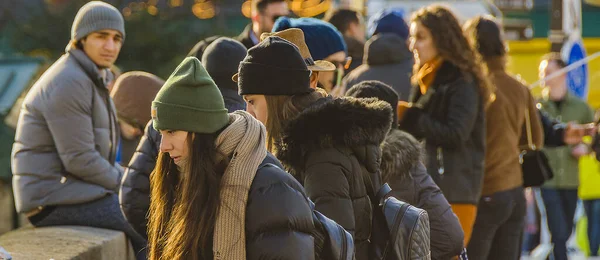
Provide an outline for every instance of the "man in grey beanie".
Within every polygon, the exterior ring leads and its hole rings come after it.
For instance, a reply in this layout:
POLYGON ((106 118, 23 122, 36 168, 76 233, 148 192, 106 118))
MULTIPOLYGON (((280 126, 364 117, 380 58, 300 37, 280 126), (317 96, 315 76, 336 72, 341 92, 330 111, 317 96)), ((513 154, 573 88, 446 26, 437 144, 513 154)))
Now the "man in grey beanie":
POLYGON ((107 87, 113 76, 109 69, 116 61, 125 37, 124 21, 119 11, 111 5, 98 1, 92 1, 81 7, 74 20, 71 33, 71 39, 66 49, 66 53, 45 72, 29 91, 22 106, 12 152, 12 164, 14 193, 17 211, 26 214, 33 226, 79 225, 121 230, 130 238, 139 259, 145 259, 145 252, 140 252, 145 246, 145 241, 127 222, 120 211, 117 193, 123 172, 122 168, 115 162, 119 134, 115 109, 107 87))

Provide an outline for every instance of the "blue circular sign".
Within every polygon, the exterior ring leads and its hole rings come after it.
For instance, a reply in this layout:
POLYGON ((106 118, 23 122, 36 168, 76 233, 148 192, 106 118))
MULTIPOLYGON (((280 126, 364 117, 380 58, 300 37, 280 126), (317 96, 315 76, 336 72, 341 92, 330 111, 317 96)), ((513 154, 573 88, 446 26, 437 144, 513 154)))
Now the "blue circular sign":
MULTIPOLYGON (((588 87, 588 67, 587 63, 585 63, 577 67, 568 72, 567 77, 567 83, 570 90, 578 97, 583 99, 587 99, 588 87)), ((569 65, 574 63, 580 60, 585 59, 586 55, 585 49, 581 41, 575 41, 572 45, 568 53, 568 59, 567 61, 569 65)))

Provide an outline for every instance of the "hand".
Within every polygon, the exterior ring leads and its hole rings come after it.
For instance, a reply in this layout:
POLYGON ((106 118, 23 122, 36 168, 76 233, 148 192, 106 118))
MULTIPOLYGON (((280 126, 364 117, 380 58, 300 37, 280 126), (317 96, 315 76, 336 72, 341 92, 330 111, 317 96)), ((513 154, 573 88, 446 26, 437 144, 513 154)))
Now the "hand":
POLYGON ((588 146, 584 144, 580 144, 573 147, 571 152, 573 157, 577 158, 578 159, 583 156, 587 155, 589 152, 588 146))
POLYGON ((572 123, 568 123, 564 131, 564 135, 563 140, 566 144, 572 145, 576 144, 581 143, 582 139, 585 135, 586 134, 586 130, 584 126, 580 124, 572 123))
POLYGON ((584 124, 583 126, 585 130, 585 136, 590 136, 594 137, 596 134, 598 130, 598 127, 594 123, 584 124))

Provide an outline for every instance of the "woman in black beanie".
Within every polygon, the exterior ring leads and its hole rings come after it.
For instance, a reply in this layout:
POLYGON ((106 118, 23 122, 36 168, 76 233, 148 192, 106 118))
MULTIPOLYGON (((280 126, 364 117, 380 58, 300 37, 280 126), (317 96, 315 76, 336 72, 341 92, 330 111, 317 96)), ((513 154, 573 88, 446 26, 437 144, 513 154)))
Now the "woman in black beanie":
POLYGON ((305 187, 307 194, 316 205, 316 209, 343 226, 354 238, 357 260, 369 259, 368 252, 368 240, 371 230, 372 207, 367 192, 364 176, 369 176, 369 172, 378 171, 381 153, 380 146, 390 128, 392 117, 392 109, 388 103, 374 99, 358 99, 347 97, 334 100, 323 91, 311 89, 309 85, 310 72, 307 68, 297 48, 292 44, 278 37, 269 37, 258 45, 250 49, 245 59, 241 62, 238 75, 233 77, 238 83, 239 91, 247 103, 247 110, 267 127, 267 147, 305 187))

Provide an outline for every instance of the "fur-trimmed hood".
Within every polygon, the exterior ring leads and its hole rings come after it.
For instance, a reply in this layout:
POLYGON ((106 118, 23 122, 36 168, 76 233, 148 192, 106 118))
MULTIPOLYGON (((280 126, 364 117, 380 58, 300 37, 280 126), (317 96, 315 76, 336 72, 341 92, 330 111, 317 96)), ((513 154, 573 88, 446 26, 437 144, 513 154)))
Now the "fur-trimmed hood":
POLYGON ((285 127, 282 136, 282 141, 278 146, 278 158, 285 164, 297 169, 302 169, 304 165, 304 159, 307 152, 315 150, 336 147, 342 147, 351 149, 367 146, 379 147, 389 130, 392 122, 392 109, 388 103, 372 98, 367 99, 347 97, 336 99, 328 97, 319 100, 305 110, 285 127))
POLYGON ((380 168, 383 182, 389 182, 393 177, 406 178, 410 178, 410 171, 419 164, 419 163, 424 157, 422 146, 411 134, 402 131, 393 129, 386 137, 382 145, 382 159, 380 168))

